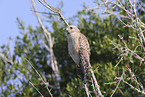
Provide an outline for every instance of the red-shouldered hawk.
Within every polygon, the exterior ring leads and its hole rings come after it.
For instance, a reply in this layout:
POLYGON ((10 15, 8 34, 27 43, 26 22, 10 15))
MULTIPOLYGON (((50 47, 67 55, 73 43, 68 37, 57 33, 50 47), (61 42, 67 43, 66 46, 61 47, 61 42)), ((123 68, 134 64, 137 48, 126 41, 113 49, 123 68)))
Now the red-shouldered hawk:
POLYGON ((85 83, 86 83, 86 80, 88 76, 88 70, 90 62, 89 59, 90 61, 90 47, 87 39, 80 31, 76 26, 71 25, 69 26, 68 26, 66 30, 67 30, 68 46, 69 53, 72 58, 77 65, 77 67, 79 71, 78 71, 82 81, 85 83))

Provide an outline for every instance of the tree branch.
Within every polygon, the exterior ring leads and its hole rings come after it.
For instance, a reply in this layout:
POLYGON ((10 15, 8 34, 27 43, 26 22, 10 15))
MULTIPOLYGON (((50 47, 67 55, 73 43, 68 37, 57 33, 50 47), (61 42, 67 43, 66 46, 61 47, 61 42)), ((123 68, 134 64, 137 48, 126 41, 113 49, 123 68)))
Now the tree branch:
POLYGON ((69 25, 66 21, 63 15, 62 14, 62 13, 60 9, 56 9, 56 8, 50 5, 44 0, 43 0, 44 2, 44 3, 40 0, 38 0, 40 3, 50 10, 58 15, 63 22, 64 20, 64 22, 68 27, 69 25))
MULTIPOLYGON (((53 40, 51 36, 51 33, 47 31, 47 30, 44 26, 38 14, 35 6, 35 2, 32 0, 31 0, 32 2, 33 7, 34 11, 39 23, 41 26, 44 32, 44 34, 46 38, 49 45, 49 49, 45 44, 45 46, 50 53, 51 65, 53 72, 54 70, 54 72, 55 77, 54 75, 55 79, 54 77, 55 84, 56 88, 57 86, 58 92, 59 94, 61 92, 60 87, 59 79, 58 68, 56 60, 54 55, 53 48, 53 40)), ((51 10, 53 10, 55 13, 55 8, 54 8, 51 6, 49 6, 51 10)), ((41 2, 45 7, 49 4, 46 5, 39 0, 40 4, 41 2)), ((45 0, 43 1, 47 2, 45 0)))
MULTIPOLYGON (((41 75, 39 73, 31 63, 25 58, 26 60, 32 67, 40 78, 43 83, 44 85, 45 83, 46 88, 48 91, 51 97, 53 97, 53 96, 50 91, 48 87, 49 86, 47 82, 45 82, 41 75)), ((36 87, 35 89, 38 91, 39 91, 36 87)), ((39 94, 41 94, 40 92, 39 94)), ((30 81, 30 83, 31 83, 31 82, 30 81)), ((33 87, 33 84, 32 85, 33 87)))

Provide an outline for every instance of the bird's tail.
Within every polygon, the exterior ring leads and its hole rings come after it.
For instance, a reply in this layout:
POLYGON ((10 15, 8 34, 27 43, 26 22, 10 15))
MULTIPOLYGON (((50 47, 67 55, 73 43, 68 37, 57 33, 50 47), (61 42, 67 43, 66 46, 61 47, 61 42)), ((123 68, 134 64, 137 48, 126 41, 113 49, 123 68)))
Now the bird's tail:
POLYGON ((86 61, 84 60, 83 59, 77 67, 78 73, 83 83, 86 84, 86 83, 89 79, 88 72, 88 62, 84 62, 86 61))

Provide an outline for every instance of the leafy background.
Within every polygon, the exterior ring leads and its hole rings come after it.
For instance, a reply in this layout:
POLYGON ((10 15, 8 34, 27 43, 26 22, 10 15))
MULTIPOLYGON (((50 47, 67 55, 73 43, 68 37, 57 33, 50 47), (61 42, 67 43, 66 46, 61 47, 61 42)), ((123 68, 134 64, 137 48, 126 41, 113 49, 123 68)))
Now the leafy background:
MULTIPOLYGON (((75 16, 69 18, 68 20, 70 24, 77 25, 80 30, 88 39, 91 49, 91 62, 92 66, 95 71, 96 78, 100 87, 101 91, 105 97, 110 96, 118 83, 108 84, 104 83, 108 83, 117 81, 114 76, 121 76, 123 71, 125 73, 124 78, 128 79, 131 75, 127 70, 127 68, 131 68, 134 73, 135 71, 136 76, 141 83, 145 86, 144 82, 145 76, 144 77, 145 72, 144 63, 138 64, 140 63, 138 59, 134 57, 134 63, 130 62, 130 56, 125 56, 122 62, 115 68, 113 67, 119 62, 118 55, 123 52, 117 49, 113 49, 112 41, 124 45, 118 36, 119 35, 124 36, 124 40, 126 41, 129 48, 134 50, 134 45, 139 44, 135 41, 127 37, 132 36, 137 37, 133 29, 123 27, 123 25, 118 19, 118 17, 112 15, 108 16, 102 17, 102 14, 98 14, 95 10, 85 11, 85 5, 83 10, 78 12, 75 16)), ((45 87, 42 83, 39 77, 31 66, 26 60, 26 59, 30 61, 33 65, 46 79, 50 85, 54 85, 54 82, 52 78, 53 74, 53 71, 50 65, 50 54, 45 47, 42 42, 47 41, 40 26, 35 26, 31 25, 25 26, 24 22, 18 18, 17 19, 20 36, 17 36, 15 43, 13 54, 11 52, 9 43, 1 45, 1 52, 8 58, 13 57, 13 64, 10 62, 6 62, 1 56, 0 59, 0 95, 3 97, 11 96, 22 97, 28 97, 39 96, 38 92, 34 89, 30 83, 31 81, 44 96, 48 97, 49 94, 45 87)), ((44 20, 43 21, 51 25, 52 30, 48 30, 54 38, 54 44, 53 48, 56 59, 58 63, 59 70, 60 80, 59 80, 61 88, 61 94, 57 94, 57 90, 53 89, 51 91, 54 97, 58 96, 69 97, 67 96, 78 97, 85 97, 85 91, 80 80, 77 75, 76 68, 75 64, 68 54, 67 44, 67 40, 64 28, 65 28, 64 23, 54 16, 50 15, 49 16, 43 15, 44 20)), ((115 92, 114 97, 117 96, 123 97, 124 96, 144 96, 136 91, 129 86, 124 83, 121 83, 118 90, 115 92)), ((138 6, 137 9, 138 15, 145 24, 144 13, 138 6)), ((132 80, 128 80, 128 82, 138 87, 132 80)), ((121 10, 116 9, 116 11, 121 12, 121 10)), ((131 22, 126 20, 122 20, 125 22, 131 22)), ((141 0, 140 2, 144 4, 141 0)))

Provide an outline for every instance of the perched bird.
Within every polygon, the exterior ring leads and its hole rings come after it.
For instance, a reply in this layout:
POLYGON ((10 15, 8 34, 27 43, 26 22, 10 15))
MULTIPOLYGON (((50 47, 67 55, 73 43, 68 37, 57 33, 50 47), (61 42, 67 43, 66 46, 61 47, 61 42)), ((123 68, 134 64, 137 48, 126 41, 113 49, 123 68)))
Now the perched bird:
POLYGON ((85 35, 83 35, 77 27, 73 25, 71 25, 66 28, 67 32, 68 46, 68 50, 70 55, 76 64, 77 66, 78 72, 80 76, 82 81, 84 82, 82 83, 86 83, 86 79, 88 78, 88 70, 90 62, 89 59, 90 61, 90 48, 87 38, 86 39, 85 35))

